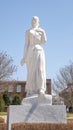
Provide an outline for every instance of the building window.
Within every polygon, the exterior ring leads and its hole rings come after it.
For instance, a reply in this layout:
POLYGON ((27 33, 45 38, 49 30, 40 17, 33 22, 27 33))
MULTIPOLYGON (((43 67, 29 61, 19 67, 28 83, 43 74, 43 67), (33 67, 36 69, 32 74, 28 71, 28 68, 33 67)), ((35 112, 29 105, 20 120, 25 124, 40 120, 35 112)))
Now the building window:
POLYGON ((8 92, 13 92, 13 86, 11 85, 9 85, 8 90, 8 92))
POLYGON ((21 92, 21 85, 17 85, 17 89, 16 92, 21 92))

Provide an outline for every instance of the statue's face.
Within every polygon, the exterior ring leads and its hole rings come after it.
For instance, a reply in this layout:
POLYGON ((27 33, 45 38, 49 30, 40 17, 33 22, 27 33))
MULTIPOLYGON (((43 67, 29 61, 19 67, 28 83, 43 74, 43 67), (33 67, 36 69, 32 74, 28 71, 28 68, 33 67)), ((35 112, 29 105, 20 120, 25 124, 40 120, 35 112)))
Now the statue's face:
POLYGON ((32 22, 32 27, 34 28, 39 26, 39 22, 38 19, 33 17, 32 22))

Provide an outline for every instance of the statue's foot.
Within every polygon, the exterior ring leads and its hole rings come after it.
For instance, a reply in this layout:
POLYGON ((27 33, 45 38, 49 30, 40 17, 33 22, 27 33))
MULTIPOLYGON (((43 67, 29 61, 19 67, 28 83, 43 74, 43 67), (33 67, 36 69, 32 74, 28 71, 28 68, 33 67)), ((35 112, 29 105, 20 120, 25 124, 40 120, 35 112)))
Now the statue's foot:
POLYGON ((44 90, 41 89, 40 92, 40 96, 44 96, 45 94, 44 90))

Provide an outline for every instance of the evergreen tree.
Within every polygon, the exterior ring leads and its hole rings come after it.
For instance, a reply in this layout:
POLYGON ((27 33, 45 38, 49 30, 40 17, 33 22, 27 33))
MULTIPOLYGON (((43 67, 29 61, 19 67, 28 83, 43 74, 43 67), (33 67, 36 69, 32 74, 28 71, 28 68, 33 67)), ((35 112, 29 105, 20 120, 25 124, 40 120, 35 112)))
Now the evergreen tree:
POLYGON ((21 103, 21 99, 19 95, 15 95, 12 101, 12 105, 20 105, 21 103))
POLYGON ((5 105, 9 106, 11 103, 10 98, 8 94, 9 93, 5 93, 4 95, 3 93, 3 98, 5 102, 5 105))

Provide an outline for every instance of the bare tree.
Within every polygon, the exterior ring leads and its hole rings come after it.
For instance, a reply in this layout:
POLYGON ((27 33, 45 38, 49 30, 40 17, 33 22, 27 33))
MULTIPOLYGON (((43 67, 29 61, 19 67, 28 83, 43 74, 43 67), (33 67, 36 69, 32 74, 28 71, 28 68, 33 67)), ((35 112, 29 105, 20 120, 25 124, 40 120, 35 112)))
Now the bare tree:
POLYGON ((65 66, 65 67, 60 69, 59 73, 56 78, 57 79, 54 79, 53 83, 52 87, 53 85, 53 92, 58 93, 68 87, 68 84, 72 84, 73 82, 73 62, 69 62, 71 63, 67 66, 65 66))
MULTIPOLYGON (((70 62, 70 64, 66 66, 65 67, 60 69, 59 73, 56 78, 56 80, 55 78, 52 84, 52 90, 54 94, 59 95, 60 99, 62 97, 64 101, 64 103, 66 106, 66 107, 70 109, 71 107, 72 110, 70 111, 73 111, 73 62, 70 62)), ((53 97, 54 100, 53 101, 56 99, 53 97)), ((57 102, 59 101, 57 100, 56 100, 57 102)))
POLYGON ((17 68, 14 64, 13 66, 13 59, 9 56, 5 53, 7 52, 0 52, 0 90, 2 85, 3 87, 3 81, 5 80, 9 80, 14 72, 18 69, 17 68))

